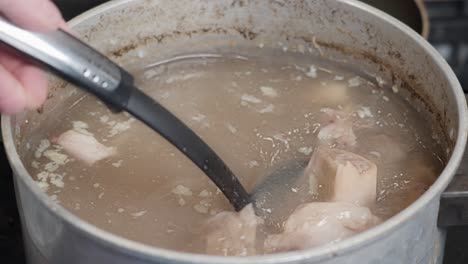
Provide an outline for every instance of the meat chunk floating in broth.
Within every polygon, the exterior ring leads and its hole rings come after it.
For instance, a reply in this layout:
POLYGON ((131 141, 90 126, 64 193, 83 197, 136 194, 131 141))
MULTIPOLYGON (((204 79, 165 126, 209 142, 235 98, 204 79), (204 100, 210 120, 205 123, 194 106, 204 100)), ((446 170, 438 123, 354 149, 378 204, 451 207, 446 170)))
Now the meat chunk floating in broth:
POLYGON ((322 185, 319 195, 323 199, 331 202, 313 202, 299 206, 289 217, 285 224, 282 233, 268 236, 264 243, 265 252, 275 252, 305 249, 339 241, 374 226, 380 222, 379 218, 372 214, 368 207, 374 204, 376 199, 377 167, 374 163, 356 154, 343 150, 330 148, 322 145, 315 150, 305 171, 311 179, 311 185, 322 185))
POLYGON ((253 207, 251 203, 238 213, 234 212, 222 212, 209 219, 207 222, 206 253, 214 255, 233 256, 242 256, 255 255, 256 251, 255 247, 256 239, 257 226, 263 222, 261 218, 257 217, 254 212, 253 207))
POLYGON ((361 156, 347 151, 329 148, 325 146, 319 146, 314 152, 308 165, 306 171, 314 185, 319 184, 323 186, 319 192, 323 199, 332 201, 352 203, 363 206, 368 206, 374 203, 376 198, 377 168, 375 164, 361 156))
MULTIPOLYGON (((306 173, 320 184, 326 193, 322 198, 331 202, 314 202, 301 205, 291 214, 286 222, 282 233, 268 236, 264 243, 265 251, 269 252, 286 251, 304 249, 338 241, 376 225, 380 220, 372 214, 368 207, 374 205, 376 197, 377 166, 368 160, 356 154, 344 150, 334 149, 324 146, 319 146, 314 152, 306 169, 306 173)), ((208 254, 237 255, 249 255, 254 252, 256 227, 261 223, 255 215, 251 205, 238 214, 226 212, 220 213, 210 220, 209 224, 215 225, 213 230, 208 234, 207 243, 207 250, 208 254)))
POLYGON ((317 136, 322 143, 326 143, 330 145, 335 144, 340 147, 348 147, 356 145, 356 137, 353 130, 352 123, 344 118, 344 114, 342 112, 326 108, 321 110, 324 114, 325 124, 320 130, 317 136))
POLYGON ((92 135, 88 134, 81 133, 74 130, 68 130, 59 136, 56 142, 64 148, 64 150, 74 157, 90 165, 98 161, 106 158, 110 156, 115 154, 115 148, 105 146, 95 139, 92 135))
POLYGON ((373 215, 369 209, 348 203, 337 203, 317 202, 303 205, 297 208, 285 223, 284 232, 280 234, 272 235, 268 236, 264 244, 266 252, 278 252, 305 249, 339 241, 374 226, 380 222, 379 218, 373 215))

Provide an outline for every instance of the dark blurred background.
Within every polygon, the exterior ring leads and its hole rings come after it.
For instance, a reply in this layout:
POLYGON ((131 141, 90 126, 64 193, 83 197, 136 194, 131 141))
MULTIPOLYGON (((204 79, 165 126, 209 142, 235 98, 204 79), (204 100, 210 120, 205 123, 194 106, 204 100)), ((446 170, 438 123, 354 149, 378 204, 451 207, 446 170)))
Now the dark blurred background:
MULTIPOLYGON (((468 92, 468 0, 420 0, 425 3, 423 9, 411 0, 362 0, 365 2, 385 11, 404 22, 423 35, 428 37, 429 42, 438 50, 451 66, 457 75, 466 93, 468 92), (428 19, 423 22, 426 13, 428 19)), ((0 263, 15 264, 25 264, 21 235, 20 223, 16 206, 11 173, 4 152, 3 145, 0 144, 0 199, 0 251, 1 257, 0 263)), ((445 253, 445 264, 468 264, 468 227, 455 227, 449 229, 445 253)), ((66 21, 91 8, 107 1, 101 0, 54 0, 62 12, 66 21)))
POLYGON ((457 75, 465 91, 468 92, 468 20, 468 0, 425 0, 430 20, 430 27, 429 42, 438 49, 443 56, 450 64, 457 75))

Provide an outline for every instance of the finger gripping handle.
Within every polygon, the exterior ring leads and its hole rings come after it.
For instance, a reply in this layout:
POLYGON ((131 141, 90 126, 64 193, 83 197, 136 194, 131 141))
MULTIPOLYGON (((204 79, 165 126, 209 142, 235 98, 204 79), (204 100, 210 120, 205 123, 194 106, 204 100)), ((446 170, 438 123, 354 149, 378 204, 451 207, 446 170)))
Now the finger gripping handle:
POLYGON ((65 31, 59 30, 49 33, 42 33, 30 32, 15 26, 4 19, 0 17, 0 41, 11 47, 30 58, 51 70, 67 81, 93 94, 117 110, 123 110, 127 103, 133 81, 132 76, 116 64, 103 55, 80 40, 65 31))

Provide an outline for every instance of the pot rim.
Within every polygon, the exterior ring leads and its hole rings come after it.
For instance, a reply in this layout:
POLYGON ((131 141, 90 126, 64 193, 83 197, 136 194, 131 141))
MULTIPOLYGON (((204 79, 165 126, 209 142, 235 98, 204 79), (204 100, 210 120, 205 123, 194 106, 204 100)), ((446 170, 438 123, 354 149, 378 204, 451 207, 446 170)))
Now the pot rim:
MULTIPOLYGON (((423 37, 401 22, 387 14, 373 7, 358 1, 348 0, 335 0, 340 3, 346 4, 386 21, 408 36, 419 45, 424 52, 433 59, 438 67, 445 73, 455 95, 458 115, 459 129, 455 146, 452 155, 443 171, 433 185, 417 200, 399 213, 375 227, 335 244, 322 246, 306 250, 247 257, 225 257, 188 253, 154 247, 124 238, 99 228, 81 219, 59 205, 51 207, 51 201, 31 177, 21 161, 14 144, 14 137, 11 130, 11 118, 2 114, 1 126, 3 140, 9 161, 14 172, 15 177, 20 179, 36 197, 38 201, 57 217, 62 219, 72 228, 82 232, 96 242, 112 250, 116 250, 127 255, 137 256, 141 259, 149 261, 153 260, 164 260, 177 261, 183 263, 263 263, 294 262, 303 260, 318 261, 331 258, 340 255, 345 255, 360 247, 364 246, 392 232, 402 223, 406 221, 428 204, 435 198, 439 199, 440 195, 455 174, 464 152, 467 139, 468 129, 467 117, 468 113, 465 96, 457 78, 448 64, 442 57, 423 37)), ((133 0, 117 0, 105 3, 86 12, 71 20, 68 24, 72 27, 94 16, 111 9, 135 1, 133 0)))

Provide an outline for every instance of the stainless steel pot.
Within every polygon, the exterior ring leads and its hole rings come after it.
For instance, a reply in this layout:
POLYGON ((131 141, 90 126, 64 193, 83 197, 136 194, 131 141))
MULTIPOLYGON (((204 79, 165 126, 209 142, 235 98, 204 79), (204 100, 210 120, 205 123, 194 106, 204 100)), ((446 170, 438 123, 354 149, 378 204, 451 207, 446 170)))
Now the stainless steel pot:
POLYGON ((432 187, 412 205, 379 226, 334 245, 297 252, 242 258, 226 258, 183 253, 151 247, 127 240, 92 226, 53 202, 39 189, 25 168, 20 157, 29 151, 25 139, 34 139, 33 128, 58 111, 63 111, 71 102, 73 91, 64 88, 63 82, 54 80, 48 100, 41 111, 33 111, 2 119, 2 128, 5 147, 15 175, 15 184, 30 263, 247 263, 315 263, 332 264, 355 263, 441 263, 445 237, 444 229, 436 227, 440 195, 453 176, 461 160, 467 137, 467 110, 463 92, 454 74, 444 60, 423 38, 403 24, 382 12, 359 2, 340 0, 283 0, 230 0, 208 1, 180 0, 121 0, 107 3, 80 16, 70 22, 82 38, 131 70, 148 63, 148 59, 139 55, 151 52, 153 60, 166 59, 182 53, 237 51, 247 47, 255 47, 260 43, 275 46, 279 41, 293 48, 299 44, 309 47, 312 53, 358 65, 364 70, 378 74, 390 82, 394 79, 402 79, 400 94, 410 99, 414 106, 425 111, 446 135, 448 164, 432 187))

